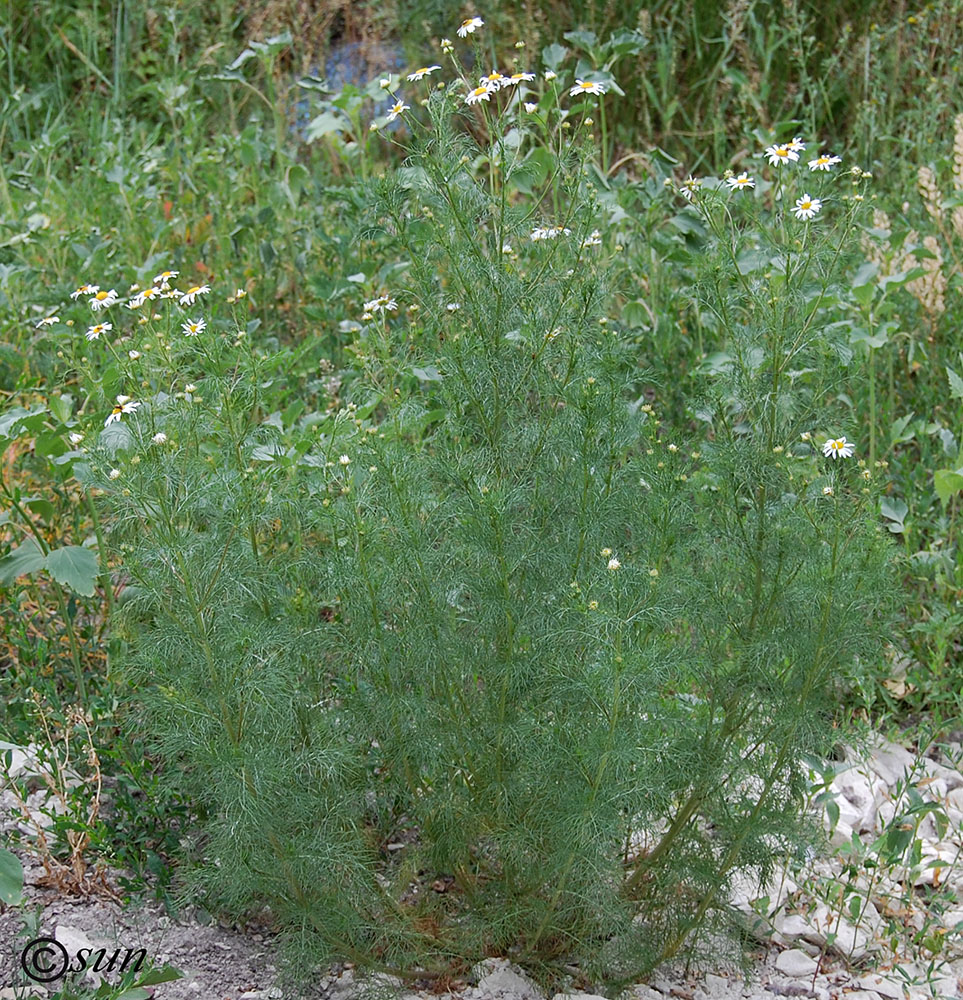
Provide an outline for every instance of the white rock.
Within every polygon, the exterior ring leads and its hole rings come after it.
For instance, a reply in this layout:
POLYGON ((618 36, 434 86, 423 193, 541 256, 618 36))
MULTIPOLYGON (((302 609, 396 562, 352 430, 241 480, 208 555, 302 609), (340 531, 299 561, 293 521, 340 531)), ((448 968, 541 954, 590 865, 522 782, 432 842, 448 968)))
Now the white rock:
POLYGON ((861 832, 871 832, 875 829, 877 805, 882 791, 870 777, 853 767, 836 775, 831 786, 835 800, 840 810, 840 820, 861 832))
POLYGON ((923 762, 925 775, 938 777, 944 780, 949 790, 958 790, 963 788, 963 774, 958 769, 947 766, 937 761, 925 757, 923 762))
POLYGON ((801 914, 795 913, 789 914, 781 910, 775 917, 773 923, 775 931, 785 939, 789 941, 804 937, 812 931, 812 927, 808 920, 801 914))
POLYGON ((899 781, 903 780, 907 772, 911 773, 915 766, 917 758, 905 748, 896 744, 886 743, 874 749, 867 762, 869 767, 889 786, 893 786, 899 781))
POLYGON ((924 839, 920 865, 920 869, 914 869, 915 873, 913 882, 913 886, 926 885, 933 885, 937 881, 942 882, 945 878, 947 873, 958 859, 958 851, 953 845, 942 842, 935 844, 931 841, 924 839))
POLYGON ((818 970, 818 963, 802 950, 796 948, 781 952, 775 962, 777 970, 789 977, 795 978, 812 977, 818 970))
POLYGON ((572 993, 558 993, 554 995, 553 1000, 606 1000, 608 999, 600 995, 580 992, 572 993))
POLYGON ((544 995, 534 983, 514 968, 505 960, 501 960, 500 966, 484 975, 478 980, 478 991, 493 996, 506 996, 528 998, 532 1000, 541 1000, 544 995))
MULTIPOLYGON (((841 818, 832 829, 831 827, 830 840, 830 845, 834 848, 840 848, 852 842, 853 828, 841 818)), ((827 832, 830 830, 830 822, 827 814, 826 821, 827 832)))
POLYGON ((891 1000, 903 1000, 904 996, 902 982, 876 974, 861 977, 858 981, 859 986, 865 990, 871 990, 891 1000))
POLYGON ((930 800, 943 801, 949 792, 949 787, 947 781, 940 776, 926 775, 916 782, 916 788, 926 799, 930 800))
POLYGON ((945 797, 945 811, 952 827, 959 827, 963 820, 963 788, 951 788, 945 797))
POLYGON ((741 980, 731 980, 721 976, 709 973, 705 977, 705 991, 710 998, 721 998, 729 996, 731 994, 741 992, 742 984, 741 980))
POLYGON ((629 988, 627 992, 634 1000, 662 1000, 662 994, 648 986, 641 984, 636 984, 629 988))

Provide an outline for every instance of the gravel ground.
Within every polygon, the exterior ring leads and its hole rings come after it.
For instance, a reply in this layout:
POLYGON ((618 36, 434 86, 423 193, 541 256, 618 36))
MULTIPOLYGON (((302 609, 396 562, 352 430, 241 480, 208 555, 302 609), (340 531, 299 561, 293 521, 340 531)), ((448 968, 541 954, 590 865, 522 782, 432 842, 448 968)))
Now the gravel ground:
MULTIPOLYGON (((903 747, 878 740, 873 747, 838 764, 815 811, 823 818, 835 855, 812 858, 802 871, 784 872, 769 886, 742 885, 730 901, 745 913, 758 947, 744 968, 716 968, 709 972, 667 967, 625 993, 620 1000, 773 1000, 774 996, 837 1000, 915 1000, 963 997, 963 793, 962 746, 919 757, 903 747), (841 893, 847 852, 858 857, 886 830, 906 825, 907 815, 916 826, 920 855, 898 865, 861 869, 849 882, 861 901, 861 912, 854 918, 849 896, 841 893), (936 956, 912 942, 927 937, 942 943, 936 956), (893 949, 893 920, 906 930, 893 949)), ((149 988, 156 1000, 296 1000, 277 987, 277 952, 270 932, 261 927, 237 928, 204 921, 188 911, 173 920, 157 901, 123 905, 100 898, 67 897, 37 884, 44 869, 21 852, 25 867, 25 906, 0 912, 0 998, 57 997, 57 984, 24 988, 19 956, 28 939, 52 937, 72 955, 82 948, 122 949, 143 949, 154 965, 172 965, 183 974, 181 979, 149 988), (25 920, 33 915, 37 923, 28 930, 25 920)), ((560 994, 549 998, 506 959, 488 959, 453 994, 461 1000, 564 1000, 560 994)), ((366 994, 416 996, 385 976, 365 980, 348 966, 320 973, 303 1000, 358 1000, 366 994)), ((0 794, 0 835, 22 822, 11 792, 0 794)), ((14 776, 33 766, 27 754, 10 765, 14 776)), ((101 976, 89 970, 91 997, 101 976)), ((589 994, 571 993, 572 1000, 598 1000, 589 994)))

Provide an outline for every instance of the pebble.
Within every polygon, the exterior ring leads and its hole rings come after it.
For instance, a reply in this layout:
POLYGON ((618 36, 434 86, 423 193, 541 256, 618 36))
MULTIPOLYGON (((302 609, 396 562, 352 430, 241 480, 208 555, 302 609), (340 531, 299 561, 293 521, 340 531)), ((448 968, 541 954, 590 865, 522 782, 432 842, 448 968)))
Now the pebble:
POLYGON ((787 976, 795 978, 812 977, 818 970, 818 962, 800 949, 792 949, 781 952, 775 962, 777 970, 787 976))
POLYGON ((482 976, 478 982, 478 991, 494 996, 507 996, 529 998, 529 1000, 542 1000, 544 995, 535 984, 522 973, 513 967, 505 960, 494 960, 499 963, 499 967, 482 976))
POLYGON ((903 1000, 904 995, 901 983, 876 975, 868 975, 858 979, 858 985, 864 990, 871 990, 891 1000, 903 1000))

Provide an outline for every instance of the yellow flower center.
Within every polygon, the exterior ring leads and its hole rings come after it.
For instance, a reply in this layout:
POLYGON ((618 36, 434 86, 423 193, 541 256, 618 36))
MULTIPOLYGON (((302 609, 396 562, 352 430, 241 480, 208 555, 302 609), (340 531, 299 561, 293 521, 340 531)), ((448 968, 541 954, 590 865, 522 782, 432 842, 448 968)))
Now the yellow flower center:
POLYGON ((104 291, 100 291, 96 293, 95 299, 102 301, 107 298, 109 293, 104 291))
POLYGON ((801 210, 809 210, 812 204, 811 201, 805 200, 800 205, 801 210))

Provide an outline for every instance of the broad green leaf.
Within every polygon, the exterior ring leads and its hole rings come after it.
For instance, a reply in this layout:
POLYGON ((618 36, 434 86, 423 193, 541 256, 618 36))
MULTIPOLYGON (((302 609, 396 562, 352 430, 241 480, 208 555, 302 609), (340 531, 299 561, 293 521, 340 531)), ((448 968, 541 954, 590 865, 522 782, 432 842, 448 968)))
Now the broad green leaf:
POLYGON ((177 969, 166 964, 163 968, 151 970, 142 977, 139 981, 139 985, 144 986, 150 986, 172 981, 183 978, 183 973, 177 969))
POLYGON ((597 43, 598 39, 594 32, 583 30, 574 30, 565 33, 563 36, 565 40, 586 50, 591 50, 597 43))
POLYGON ((908 425, 915 415, 912 411, 910 413, 898 419, 891 425, 890 436, 891 443, 900 443, 911 440, 915 435, 915 431, 911 430, 908 434, 905 433, 908 425))
POLYGON ((952 395, 959 400, 963 400, 963 379, 950 367, 946 365, 946 370, 952 395))
POLYGON ((0 560, 0 583, 9 586, 20 576, 34 572, 44 567, 45 558, 43 553, 37 544, 32 538, 28 538, 23 544, 13 550, 0 560))
POLYGON ((23 879, 23 870, 20 861, 13 853, 8 850, 0 848, 0 902, 9 906, 19 905, 22 897, 23 879))
POLYGON ((945 508, 951 497, 963 490, 963 476, 960 472, 947 469, 939 469, 934 471, 934 483, 937 494, 945 508))
POLYGON ((93 596, 94 586, 100 571, 96 555, 89 549, 79 546, 66 546, 49 552, 44 562, 44 566, 54 579, 84 596, 93 596))
POLYGON ((553 43, 542 50, 542 58, 547 68, 556 71, 568 54, 569 50, 565 47, 557 43, 553 43))
POLYGON ((868 307, 872 302, 876 288, 875 284, 871 283, 858 286, 853 286, 853 294, 862 307, 868 307))
POLYGON ((614 33, 604 46, 608 53, 615 56, 621 56, 629 54, 636 54, 642 51, 646 44, 646 37, 638 29, 624 29, 614 33))
POLYGON ((309 123, 305 130, 305 141, 311 142, 329 134, 342 132, 346 126, 345 120, 341 117, 330 112, 322 112, 309 123))
POLYGON ((908 509, 906 503, 897 498, 892 498, 883 497, 880 506, 882 515, 888 520, 894 522, 888 526, 891 533, 901 533, 904 529, 904 522, 908 509))
POLYGON ((57 418, 62 423, 67 423, 72 415, 73 407, 73 397, 68 394, 51 396, 48 400, 49 409, 57 418))
POLYGON ((37 497, 30 497, 22 501, 22 504, 40 515, 46 521, 51 521, 55 514, 55 508, 52 502, 43 498, 37 497))
POLYGON ((877 263, 870 261, 865 261, 857 270, 852 280, 852 285, 854 288, 863 286, 869 284, 874 280, 878 273, 879 267, 877 263))

